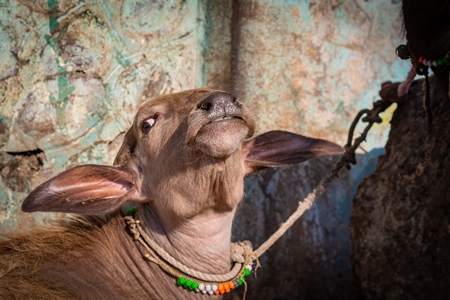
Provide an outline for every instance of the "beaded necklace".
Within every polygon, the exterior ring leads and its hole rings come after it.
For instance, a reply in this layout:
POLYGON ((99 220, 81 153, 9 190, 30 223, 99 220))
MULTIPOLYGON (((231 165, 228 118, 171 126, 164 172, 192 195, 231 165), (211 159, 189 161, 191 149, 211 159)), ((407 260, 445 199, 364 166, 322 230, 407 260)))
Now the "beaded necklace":
POLYGON ((209 274, 198 271, 184 265, 176 260, 146 234, 142 229, 140 220, 136 220, 133 216, 136 211, 136 207, 127 212, 127 216, 124 219, 133 238, 141 244, 148 251, 142 256, 147 260, 156 264, 167 273, 176 278, 176 284, 188 290, 210 295, 214 295, 223 294, 229 292, 233 289, 245 284, 246 277, 250 275, 255 259, 257 267, 259 264, 257 259, 254 255, 251 246, 249 242, 240 242, 231 244, 231 259, 234 264, 230 272, 222 275, 209 274))
POLYGON ((418 74, 423 75, 426 67, 441 67, 446 66, 450 64, 450 51, 443 56, 438 58, 427 58, 423 56, 417 56, 411 53, 407 45, 399 45, 395 50, 398 57, 404 60, 411 59, 411 62, 415 68, 418 74))

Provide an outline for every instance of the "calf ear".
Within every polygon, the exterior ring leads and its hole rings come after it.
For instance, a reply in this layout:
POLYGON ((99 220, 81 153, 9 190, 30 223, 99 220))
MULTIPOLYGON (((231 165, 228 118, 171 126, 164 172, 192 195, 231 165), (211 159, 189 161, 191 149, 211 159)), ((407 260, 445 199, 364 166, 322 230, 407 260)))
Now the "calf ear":
POLYGON ((40 211, 73 213, 99 215, 111 212, 119 208, 121 204, 127 201, 137 201, 138 196, 135 187, 135 180, 129 171, 122 167, 117 167, 94 165, 84 165, 75 167, 60 174, 41 185, 32 192, 25 200, 22 205, 22 210, 26 212, 40 211))
POLYGON ((319 156, 340 154, 344 152, 343 148, 336 144, 325 140, 312 138, 284 131, 271 131, 258 136, 245 142, 243 146, 243 151, 246 167, 246 174, 266 168, 284 166, 299 163, 319 156))

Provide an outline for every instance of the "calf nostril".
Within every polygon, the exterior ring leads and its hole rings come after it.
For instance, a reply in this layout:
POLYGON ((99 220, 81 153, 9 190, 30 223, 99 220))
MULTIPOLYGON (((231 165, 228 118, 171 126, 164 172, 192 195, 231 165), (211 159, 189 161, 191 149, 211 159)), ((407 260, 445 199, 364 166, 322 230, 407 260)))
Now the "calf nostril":
POLYGON ((239 108, 240 104, 237 98, 228 93, 217 91, 209 94, 205 97, 197 104, 196 109, 201 110, 208 114, 215 113, 213 114, 221 113, 227 111, 233 110, 233 107, 239 108))
POLYGON ((206 110, 204 111, 209 111, 212 105, 210 102, 203 102, 197 105, 197 109, 206 110))

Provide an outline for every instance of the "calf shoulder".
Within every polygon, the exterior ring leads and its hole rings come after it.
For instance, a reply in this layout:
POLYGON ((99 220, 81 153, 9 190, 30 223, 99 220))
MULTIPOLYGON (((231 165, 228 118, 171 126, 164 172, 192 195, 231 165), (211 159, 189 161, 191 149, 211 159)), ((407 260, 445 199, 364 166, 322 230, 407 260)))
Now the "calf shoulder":
POLYGON ((18 236, 11 236, 5 240, 0 242, 0 299, 106 299, 125 299, 139 296, 139 287, 137 282, 125 265, 121 251, 120 238, 117 234, 117 228, 121 226, 119 218, 106 223, 99 218, 93 217, 79 217, 71 220, 61 221, 55 226, 41 228, 18 236))

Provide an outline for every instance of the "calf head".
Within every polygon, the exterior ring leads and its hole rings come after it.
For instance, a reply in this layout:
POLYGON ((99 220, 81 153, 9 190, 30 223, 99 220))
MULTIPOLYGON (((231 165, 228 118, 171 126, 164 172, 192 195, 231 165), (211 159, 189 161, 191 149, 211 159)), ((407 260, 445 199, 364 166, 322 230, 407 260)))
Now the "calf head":
POLYGON ((245 105, 226 92, 203 89, 197 89, 159 97, 143 105, 138 112, 131 127, 128 131, 113 166, 87 165, 75 167, 62 173, 38 187, 25 200, 22 207, 23 211, 51 211, 87 214, 104 214, 114 211, 127 201, 151 204, 159 215, 166 219, 181 221, 207 210, 218 212, 234 211, 243 196, 243 179, 246 174, 268 167, 274 167, 298 163, 317 156, 341 153, 343 148, 326 140, 314 139, 283 131, 273 131, 251 138, 255 129, 255 123, 252 115, 245 105))

